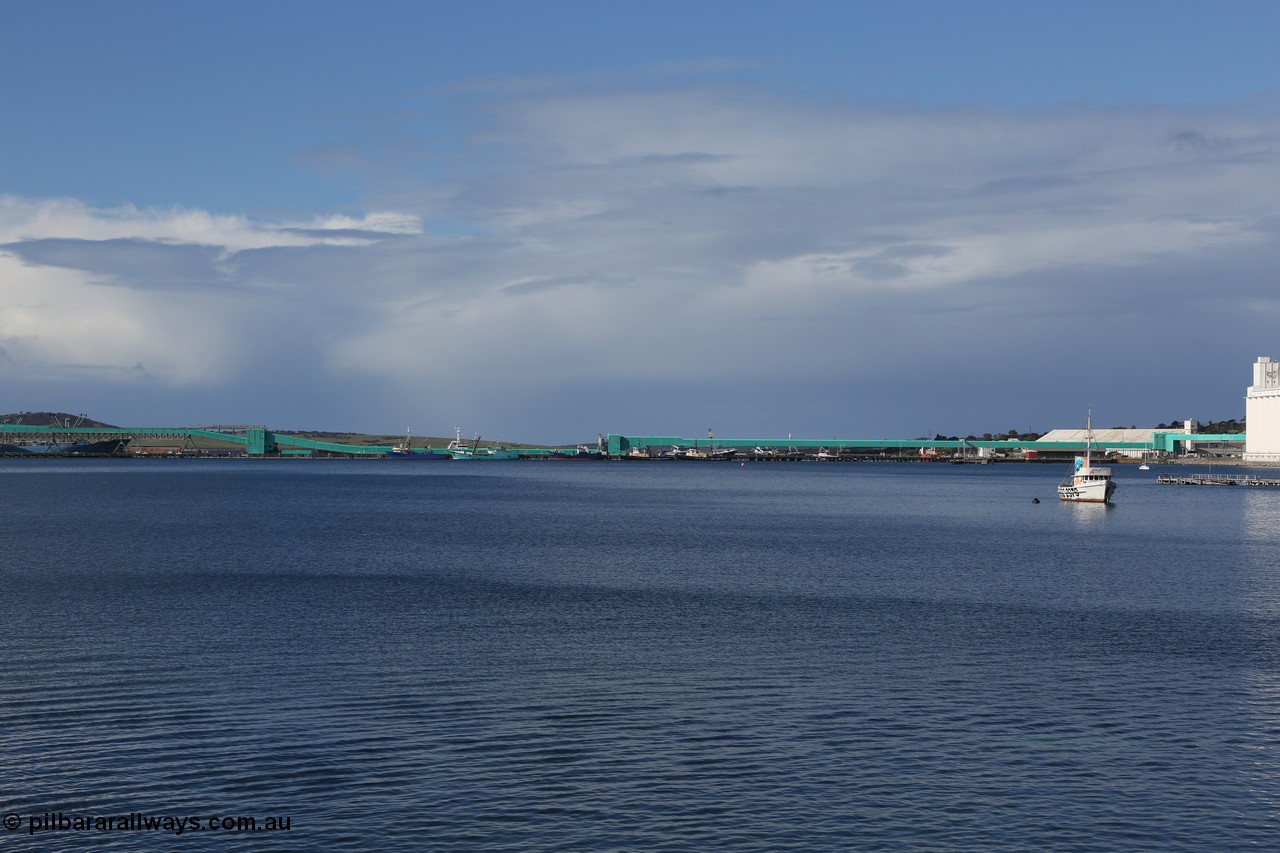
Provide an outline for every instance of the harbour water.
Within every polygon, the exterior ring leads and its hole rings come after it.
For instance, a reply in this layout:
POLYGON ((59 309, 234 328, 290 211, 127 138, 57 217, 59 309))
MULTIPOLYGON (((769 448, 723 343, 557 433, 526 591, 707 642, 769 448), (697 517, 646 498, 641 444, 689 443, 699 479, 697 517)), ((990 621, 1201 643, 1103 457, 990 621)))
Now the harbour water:
POLYGON ((1054 494, 1062 470, 1045 465, 523 463, 403 465, 346 461, 0 461, 7 497, 0 537, 0 810, 18 822, 0 831, 0 850, 612 850, 1236 851, 1280 849, 1280 490, 1171 488, 1129 465, 1116 468, 1116 506, 1059 504, 1054 494), (199 817, 200 829, 58 828, 58 818, 141 815, 199 817), (257 832, 206 828, 213 818, 255 817, 257 832), (288 830, 265 830, 266 819, 287 819, 288 830))

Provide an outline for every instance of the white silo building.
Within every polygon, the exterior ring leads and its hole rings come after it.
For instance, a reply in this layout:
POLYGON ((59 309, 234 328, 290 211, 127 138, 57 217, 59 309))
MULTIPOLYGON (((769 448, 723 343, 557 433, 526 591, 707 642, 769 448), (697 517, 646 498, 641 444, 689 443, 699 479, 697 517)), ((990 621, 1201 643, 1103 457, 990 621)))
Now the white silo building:
POLYGON ((1280 462, 1280 362, 1266 356, 1258 357, 1253 367, 1253 383, 1246 391, 1246 438, 1244 462, 1280 462))

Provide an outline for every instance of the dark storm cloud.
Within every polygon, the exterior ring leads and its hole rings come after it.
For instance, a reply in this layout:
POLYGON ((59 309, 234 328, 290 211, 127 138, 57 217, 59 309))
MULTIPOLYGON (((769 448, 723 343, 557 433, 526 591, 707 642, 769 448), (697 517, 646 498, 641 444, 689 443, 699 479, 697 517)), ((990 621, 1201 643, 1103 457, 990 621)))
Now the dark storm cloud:
POLYGON ((94 240, 68 239, 41 239, 3 244, 0 248, 13 254, 28 264, 80 270, 93 274, 99 283, 144 290, 156 290, 235 286, 235 280, 222 265, 223 250, 212 246, 164 243, 150 240, 128 239, 94 240))

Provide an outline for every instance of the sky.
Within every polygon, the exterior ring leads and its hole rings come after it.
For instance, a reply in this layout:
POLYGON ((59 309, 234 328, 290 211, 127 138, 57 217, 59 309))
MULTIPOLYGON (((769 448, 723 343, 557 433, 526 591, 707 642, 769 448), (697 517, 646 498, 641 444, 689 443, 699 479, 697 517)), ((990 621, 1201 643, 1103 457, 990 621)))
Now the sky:
POLYGON ((269 428, 465 436, 569 444, 607 433, 772 438, 892 438, 1081 427, 1089 409, 1099 427, 1241 418, 1254 359, 1280 353, 1280 10, 1274 2, 706 2, 220 2, 12 2, 0 34, 0 412, 65 411, 128 427, 261 423, 269 428))

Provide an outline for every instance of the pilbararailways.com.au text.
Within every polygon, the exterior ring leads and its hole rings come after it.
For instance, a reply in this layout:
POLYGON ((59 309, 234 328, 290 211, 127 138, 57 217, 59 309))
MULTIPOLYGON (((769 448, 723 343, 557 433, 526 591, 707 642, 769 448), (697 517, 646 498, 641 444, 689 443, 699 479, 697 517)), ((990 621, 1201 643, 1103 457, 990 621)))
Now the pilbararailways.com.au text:
POLYGON ((90 832, 157 831, 181 835, 186 832, 245 832, 290 831, 291 816, 252 817, 242 816, 182 816, 135 813, 124 815, 81 815, 58 812, 21 815, 14 813, 3 815, 4 830, 13 831, 25 828, 28 835, 51 832, 90 832))

